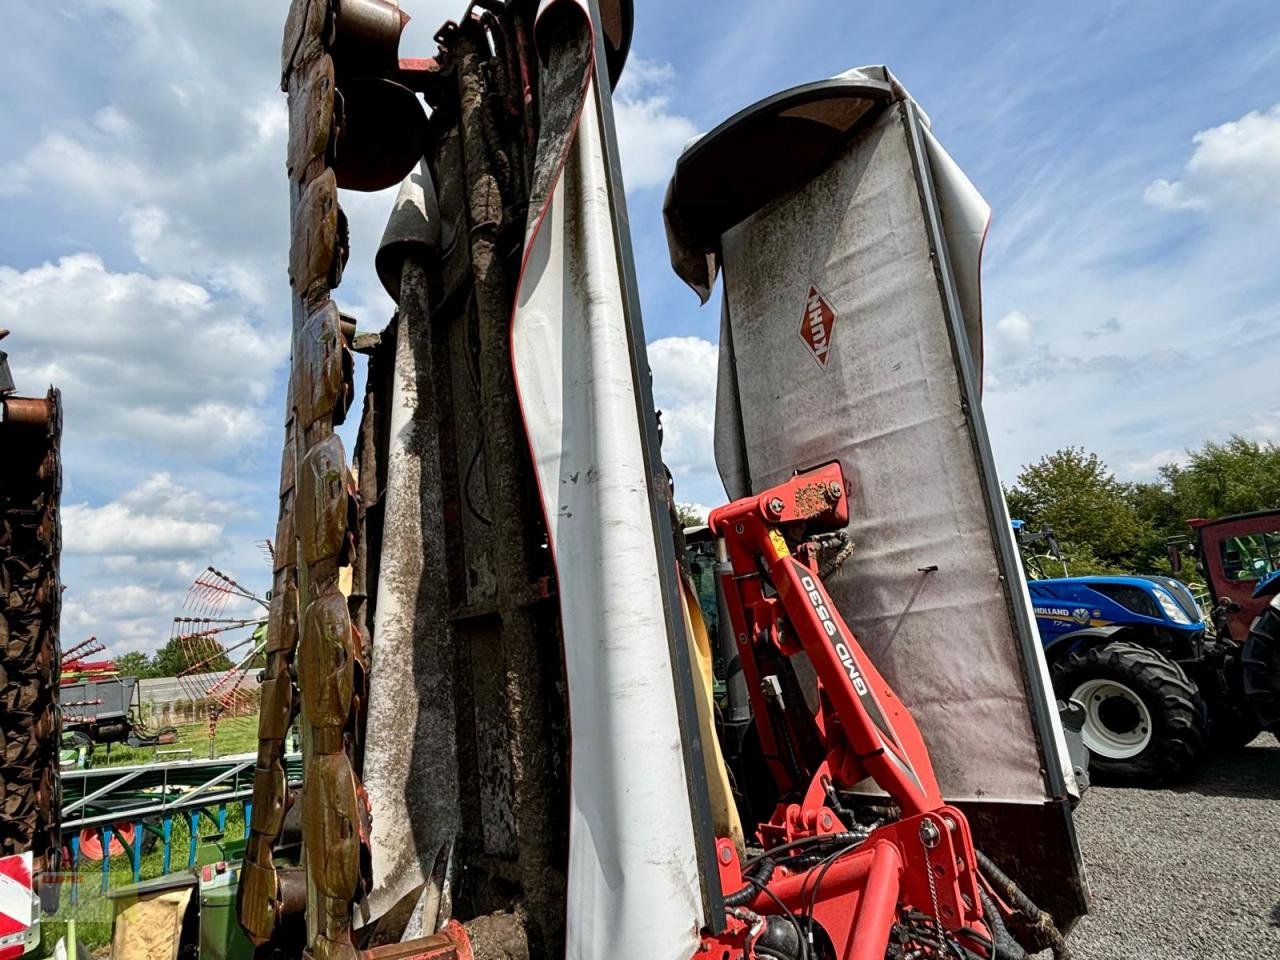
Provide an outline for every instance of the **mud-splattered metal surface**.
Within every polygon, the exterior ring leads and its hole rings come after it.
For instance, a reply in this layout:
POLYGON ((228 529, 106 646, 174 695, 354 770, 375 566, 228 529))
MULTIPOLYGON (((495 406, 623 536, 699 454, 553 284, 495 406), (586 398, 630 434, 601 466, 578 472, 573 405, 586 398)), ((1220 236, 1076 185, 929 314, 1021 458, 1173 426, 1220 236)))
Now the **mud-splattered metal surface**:
MULTIPOLYGON (((0 779, 0 856, 32 851, 34 875, 58 868, 60 799, 58 757, 61 726, 58 705, 60 664, 59 625, 62 587, 58 576, 61 545, 59 510, 62 481, 60 453, 62 407, 59 392, 51 388, 45 398, 22 398, 0 393, 0 653, 0 748, 3 752, 3 775, 0 779)), ((4 355, 0 352, 0 380, 9 381, 4 355)))

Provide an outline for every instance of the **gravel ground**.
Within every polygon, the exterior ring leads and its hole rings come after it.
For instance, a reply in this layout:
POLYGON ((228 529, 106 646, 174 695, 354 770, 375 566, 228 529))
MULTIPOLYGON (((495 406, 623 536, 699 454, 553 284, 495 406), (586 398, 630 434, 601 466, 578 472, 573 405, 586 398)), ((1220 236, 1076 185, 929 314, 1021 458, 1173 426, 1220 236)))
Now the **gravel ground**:
POLYGON ((1207 767, 1193 783, 1173 789, 1151 790, 1092 787, 1077 808, 1075 817, 1093 896, 1092 913, 1080 921, 1069 939, 1076 960, 1220 960, 1227 958, 1280 959, 1280 761, 1280 742, 1265 734, 1248 747, 1207 767))

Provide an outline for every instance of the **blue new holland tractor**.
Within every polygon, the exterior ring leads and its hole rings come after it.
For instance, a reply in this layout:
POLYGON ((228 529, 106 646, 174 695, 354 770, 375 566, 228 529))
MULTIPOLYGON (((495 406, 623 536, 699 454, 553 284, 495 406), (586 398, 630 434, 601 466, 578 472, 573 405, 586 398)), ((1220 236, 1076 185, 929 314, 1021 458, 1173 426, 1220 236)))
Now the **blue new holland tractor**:
POLYGON ((1188 587, 1175 579, 1156 576, 1067 576, 1062 554, 1050 528, 1032 531, 1021 520, 1013 523, 1024 558, 1030 596, 1057 698, 1078 701, 1084 708, 1083 739, 1090 752, 1090 772, 1093 779, 1149 783, 1181 779, 1191 773, 1209 745, 1211 717, 1215 742, 1250 741, 1259 730, 1247 707, 1230 696, 1225 661, 1213 637, 1206 637, 1205 615, 1188 587), (1048 576, 1044 563, 1062 563, 1063 577, 1048 576))

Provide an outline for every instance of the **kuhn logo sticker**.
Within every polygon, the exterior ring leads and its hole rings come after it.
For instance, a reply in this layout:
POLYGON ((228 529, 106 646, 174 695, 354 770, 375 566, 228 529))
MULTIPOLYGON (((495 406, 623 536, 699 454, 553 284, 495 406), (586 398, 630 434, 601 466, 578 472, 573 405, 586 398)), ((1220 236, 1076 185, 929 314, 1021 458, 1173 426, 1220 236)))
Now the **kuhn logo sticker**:
POLYGON ((820 366, 825 368, 829 359, 837 314, 827 299, 815 286, 810 286, 800 329, 800 337, 820 366))

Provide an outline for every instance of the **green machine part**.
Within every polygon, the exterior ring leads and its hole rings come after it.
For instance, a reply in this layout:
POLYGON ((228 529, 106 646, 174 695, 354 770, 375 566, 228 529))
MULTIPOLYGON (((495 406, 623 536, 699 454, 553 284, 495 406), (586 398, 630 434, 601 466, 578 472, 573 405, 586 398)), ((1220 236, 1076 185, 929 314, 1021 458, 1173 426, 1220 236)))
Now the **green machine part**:
POLYGON ((210 867, 202 868, 202 877, 199 889, 199 960, 252 960, 254 949, 238 922, 236 911, 236 895, 238 884, 238 864, 222 873, 215 873, 210 880, 203 880, 203 871, 210 871, 210 867))

